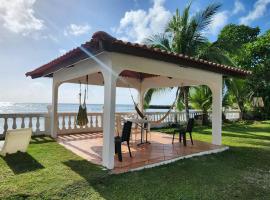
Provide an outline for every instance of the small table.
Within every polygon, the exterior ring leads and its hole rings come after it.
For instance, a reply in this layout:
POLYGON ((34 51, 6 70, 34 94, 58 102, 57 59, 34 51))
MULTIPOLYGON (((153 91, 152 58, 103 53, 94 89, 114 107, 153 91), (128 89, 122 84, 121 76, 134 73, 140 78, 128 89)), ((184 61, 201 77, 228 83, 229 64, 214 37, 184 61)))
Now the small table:
POLYGON ((141 142, 138 144, 137 145, 139 146, 143 144, 150 144, 150 143, 147 139, 147 131, 146 134, 146 139, 147 140, 143 141, 143 136, 144 124, 149 124, 149 121, 145 119, 143 119, 129 118, 124 120, 129 121, 133 123, 138 124, 141 128, 141 142))

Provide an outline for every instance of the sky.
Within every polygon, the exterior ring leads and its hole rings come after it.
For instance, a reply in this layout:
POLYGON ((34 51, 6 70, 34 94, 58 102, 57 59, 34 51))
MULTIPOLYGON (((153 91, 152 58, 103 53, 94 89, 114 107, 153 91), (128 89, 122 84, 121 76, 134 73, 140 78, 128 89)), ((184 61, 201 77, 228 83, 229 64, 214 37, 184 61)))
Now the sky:
MULTIPOLYGON (((92 34, 97 31, 102 30, 107 32, 117 38, 134 42, 140 42, 146 37, 152 34, 162 32, 165 26, 178 7, 180 11, 186 6, 189 1, 185 0, 74 0, 0 0, 0 102, 15 102, 46 103, 51 102, 51 80, 47 78, 33 79, 25 77, 25 73, 34 69, 44 64, 87 41, 91 39, 92 34)), ((222 6, 205 34, 210 41, 215 41, 220 30, 228 23, 245 24, 254 27, 259 26, 262 33, 270 28, 270 0, 221 0, 217 1, 203 0, 193 0, 192 3, 191 13, 195 13, 204 8, 210 3, 216 2, 222 4, 222 6)), ((74 103, 78 102, 78 85, 65 84, 60 87, 59 102, 64 103, 74 103)), ((103 103, 103 87, 97 86, 90 86, 88 103, 103 103)), ((117 89, 117 104, 128 104, 132 102, 129 93, 128 89, 117 89)), ((152 104, 171 104, 174 97, 173 93, 169 93, 161 98, 154 98, 152 104)), ((136 91, 132 93, 136 96, 136 91)))

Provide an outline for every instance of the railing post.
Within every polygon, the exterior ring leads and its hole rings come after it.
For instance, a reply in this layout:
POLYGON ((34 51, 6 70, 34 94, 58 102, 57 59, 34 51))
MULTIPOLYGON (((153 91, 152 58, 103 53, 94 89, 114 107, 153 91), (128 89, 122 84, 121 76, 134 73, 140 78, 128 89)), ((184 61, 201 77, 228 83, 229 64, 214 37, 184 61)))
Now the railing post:
POLYGON ((37 135, 40 134, 40 117, 38 116, 35 118, 37 119, 36 124, 36 133, 37 135))
POLYGON ((32 128, 32 116, 30 116, 29 119, 29 128, 32 128))
POLYGON ((51 123, 52 109, 50 105, 47 106, 48 113, 45 115, 44 120, 45 133, 46 135, 50 135, 51 127, 51 123))
POLYGON ((7 123, 8 119, 9 118, 4 118, 4 130, 3 134, 5 138, 6 133, 8 129, 8 121, 7 123))
POLYGON ((71 115, 69 113, 68 118, 68 129, 71 129, 71 115))
POLYGON ((16 121, 16 117, 14 115, 13 120, 13 122, 12 129, 16 129, 17 127, 16 121))
POLYGON ((23 116, 22 119, 21 128, 25 128, 25 118, 23 116))

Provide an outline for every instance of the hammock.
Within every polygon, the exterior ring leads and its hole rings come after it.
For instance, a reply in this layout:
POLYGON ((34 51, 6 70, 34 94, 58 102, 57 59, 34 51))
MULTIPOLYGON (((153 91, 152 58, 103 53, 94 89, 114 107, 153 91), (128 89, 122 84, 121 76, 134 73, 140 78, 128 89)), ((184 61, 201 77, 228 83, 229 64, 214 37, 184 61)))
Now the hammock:
MULTIPOLYGON (((165 114, 163 117, 156 121, 151 121, 151 123, 155 124, 159 124, 166 119, 171 112, 177 101, 178 94, 179 92, 179 87, 177 90, 175 99, 173 103, 169 109, 165 114)), ((147 119, 147 117, 142 113, 138 107, 138 103, 137 105, 136 102, 135 102, 133 97, 131 93, 131 95, 134 105, 135 109, 138 115, 143 119, 147 119)))
POLYGON ((86 97, 88 93, 88 76, 86 77, 87 81, 87 86, 85 86, 84 97, 84 101, 82 105, 81 100, 81 95, 82 97, 81 88, 81 81, 80 84, 80 90, 79 97, 80 101, 79 110, 77 115, 76 124, 80 126, 84 126, 88 124, 87 108, 86 105, 86 97))

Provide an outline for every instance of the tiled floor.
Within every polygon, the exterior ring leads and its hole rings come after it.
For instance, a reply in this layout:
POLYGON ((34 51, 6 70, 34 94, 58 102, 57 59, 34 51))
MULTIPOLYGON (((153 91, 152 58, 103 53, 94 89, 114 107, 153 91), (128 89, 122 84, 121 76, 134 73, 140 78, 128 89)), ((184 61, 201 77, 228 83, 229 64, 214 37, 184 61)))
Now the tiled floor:
MULTIPOLYGON (((172 144, 172 136, 167 134, 155 132, 151 132, 149 135, 151 144, 146 144, 139 146, 136 145, 139 143, 140 136, 138 133, 136 136, 137 140, 133 139, 131 143, 132 158, 129 157, 128 149, 126 145, 122 145, 123 161, 119 163, 117 155, 115 155, 115 167, 112 173, 119 173, 124 172, 141 167, 181 157, 211 150, 216 150, 222 148, 222 146, 212 145, 212 144, 199 141, 194 141, 193 147, 188 139, 186 147, 176 139, 174 144, 172 144)), ((58 142, 62 145, 76 154, 91 162, 96 164, 101 165, 102 161, 101 157, 102 153, 102 145, 103 141, 102 137, 102 133, 88 133, 84 134, 77 134, 58 136, 58 142)))

